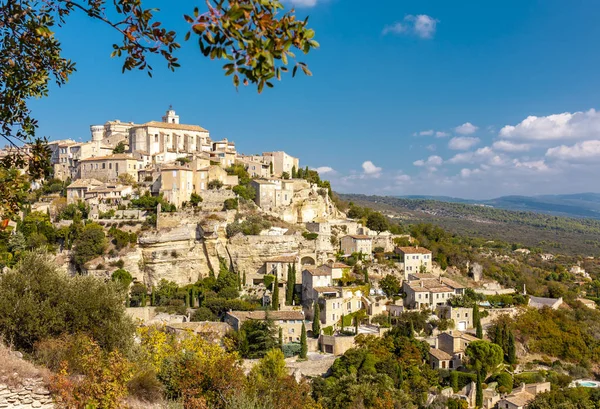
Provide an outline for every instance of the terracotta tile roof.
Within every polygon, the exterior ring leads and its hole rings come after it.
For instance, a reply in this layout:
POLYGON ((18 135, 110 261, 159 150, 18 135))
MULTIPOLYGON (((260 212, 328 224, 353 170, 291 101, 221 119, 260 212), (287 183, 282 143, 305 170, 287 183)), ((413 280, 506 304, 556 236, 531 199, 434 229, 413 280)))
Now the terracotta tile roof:
MULTIPOLYGON (((304 320, 304 314, 300 311, 269 311, 268 314, 269 319, 276 321, 279 320, 304 320)), ((231 311, 226 313, 237 318, 241 321, 250 319, 255 320, 266 320, 266 311, 231 311)))
POLYGON ((307 271, 308 272, 313 276, 329 276, 330 274, 331 273, 327 269, 322 266, 318 267, 312 266, 308 266, 303 269, 303 271, 307 271))
POLYGON ((526 405, 535 398, 535 396, 528 392, 524 391, 513 395, 509 395, 504 398, 504 400, 518 407, 523 407, 526 405))
POLYGON ((99 186, 103 185, 103 183, 95 179, 79 179, 67 186, 67 189, 81 188, 88 187, 86 188, 91 188, 95 186, 99 186))
POLYGON ((137 159, 132 156, 128 154, 113 154, 111 155, 102 156, 96 157, 92 157, 84 159, 81 159, 80 162, 88 161, 107 160, 134 160, 138 161, 138 159, 137 159))
POLYGON ((350 266, 349 266, 344 263, 338 262, 333 263, 328 265, 329 266, 332 268, 350 268, 350 266))
POLYGON ((363 240, 372 239, 372 236, 364 235, 348 235, 344 237, 350 237, 357 240, 363 240))
POLYGON ((190 125, 180 124, 168 123, 156 121, 152 121, 136 126, 132 128, 145 127, 152 127, 165 129, 169 129, 186 131, 205 132, 209 131, 197 125, 190 125))
POLYGON ((454 290, 452 288, 443 286, 444 287, 439 287, 429 288, 429 291, 432 293, 441 293, 452 292, 453 294, 454 290))
POLYGON ((338 293, 338 289, 334 287, 314 287, 314 290, 318 293, 331 293, 333 292, 338 293))
POLYGON ((425 248, 421 247, 399 247, 398 250, 405 254, 431 254, 431 251, 425 248))
POLYGON ((429 353, 434 357, 439 360, 451 360, 452 356, 449 354, 439 349, 434 348, 430 348, 429 353))

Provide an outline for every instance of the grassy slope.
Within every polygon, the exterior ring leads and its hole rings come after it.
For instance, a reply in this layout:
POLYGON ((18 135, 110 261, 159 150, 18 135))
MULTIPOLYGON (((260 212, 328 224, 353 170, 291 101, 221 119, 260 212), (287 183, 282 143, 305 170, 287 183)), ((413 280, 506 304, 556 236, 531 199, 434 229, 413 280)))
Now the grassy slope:
POLYGON ((548 252, 600 256, 600 220, 567 218, 529 212, 503 210, 490 207, 416 199, 342 194, 341 198, 359 205, 373 208, 409 224, 422 222, 433 223, 454 232, 474 237, 501 240, 511 243, 519 243, 531 247, 539 247, 548 252))

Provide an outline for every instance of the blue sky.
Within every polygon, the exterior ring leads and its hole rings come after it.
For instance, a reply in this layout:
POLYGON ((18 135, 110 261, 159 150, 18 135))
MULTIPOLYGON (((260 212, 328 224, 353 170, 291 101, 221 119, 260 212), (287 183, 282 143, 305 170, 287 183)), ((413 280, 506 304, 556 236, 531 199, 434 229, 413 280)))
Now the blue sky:
MULTIPOLYGON (((183 66, 172 74, 158 58, 152 62, 156 73, 152 79, 139 72, 121 73, 121 61, 110 58, 111 44, 119 38, 102 24, 74 15, 59 33, 66 56, 76 61, 78 70, 63 89, 52 88, 50 96, 33 103, 40 126, 40 134, 55 139, 88 140, 90 125, 117 119, 139 123, 159 119, 171 103, 184 123, 198 124, 208 129, 214 139, 230 138, 244 154, 280 149, 300 158, 301 164, 320 169, 323 177, 331 180, 336 191, 391 195, 421 194, 484 198, 510 194, 540 194, 600 191, 597 179, 600 169, 600 116, 600 87, 598 43, 600 3, 592 0, 505 0, 501 1, 383 0, 372 2, 353 0, 291 0, 300 16, 309 15, 321 48, 299 59, 308 63, 314 77, 287 77, 259 96, 250 86, 236 91, 222 72, 222 62, 203 59, 194 40, 184 43, 178 55, 183 66)), ((150 1, 161 9, 162 22, 183 34, 188 30, 182 16, 204 1, 150 1)))

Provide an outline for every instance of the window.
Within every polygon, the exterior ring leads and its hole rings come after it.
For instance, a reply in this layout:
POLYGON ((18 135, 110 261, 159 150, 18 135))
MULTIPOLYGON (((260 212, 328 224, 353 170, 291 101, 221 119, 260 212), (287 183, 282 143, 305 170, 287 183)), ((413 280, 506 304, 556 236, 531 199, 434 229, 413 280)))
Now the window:
POLYGON ((105 169, 106 165, 104 162, 102 165, 102 169, 105 169))
POLYGON ((351 308, 351 302, 348 302, 347 305, 347 309, 350 310, 351 308))
POLYGON ((159 142, 159 135, 157 134, 155 134, 155 142, 159 142))
POLYGON ((112 169, 112 163, 109 163, 109 169, 112 169))

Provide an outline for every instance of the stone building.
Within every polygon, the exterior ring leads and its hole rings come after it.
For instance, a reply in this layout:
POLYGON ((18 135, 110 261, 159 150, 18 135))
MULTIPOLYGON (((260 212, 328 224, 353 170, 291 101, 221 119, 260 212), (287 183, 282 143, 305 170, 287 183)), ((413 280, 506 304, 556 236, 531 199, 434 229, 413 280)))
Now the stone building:
POLYGON ((225 316, 224 321, 232 326, 234 330, 239 331, 243 323, 248 320, 264 320, 268 319, 272 320, 276 328, 281 328, 284 342, 300 342, 302 324, 306 321, 302 311, 228 311, 225 316))
POLYGON ((129 148, 131 152, 135 152, 140 154, 145 164, 154 163, 166 163, 175 161, 178 158, 186 156, 190 154, 202 152, 210 152, 212 149, 212 145, 208 131, 200 126, 194 125, 185 125, 179 123, 179 117, 171 107, 162 118, 162 122, 152 121, 139 125, 134 126, 129 129, 129 148))
POLYGON ((277 151, 273 152, 263 152, 263 156, 266 162, 269 166, 270 169, 272 163, 272 175, 281 177, 285 171, 291 178, 292 174, 292 169, 298 170, 299 166, 299 159, 287 154, 286 152, 281 151, 277 151))
POLYGON ((438 306, 446 305, 449 299, 453 296, 463 295, 465 286, 447 278, 437 277, 431 274, 409 274, 408 279, 403 282, 403 291, 406 295, 404 300, 404 304, 407 308, 412 309, 433 308, 434 310, 438 306))
POLYGON ((400 256, 406 279, 409 273, 430 272, 432 271, 432 252, 425 248, 416 246, 418 247, 400 247, 395 249, 395 253, 400 256))
POLYGON ((71 204, 76 203, 80 201, 84 201, 86 192, 89 190, 102 186, 104 184, 100 181, 95 179, 79 179, 67 186, 66 190, 67 192, 67 204, 71 204))
POLYGON ((294 181, 274 178, 270 178, 268 179, 255 179, 250 183, 256 192, 255 203, 263 209, 270 210, 282 206, 289 206, 292 202, 294 191, 294 181))
POLYGON ((92 157, 80 161, 80 177, 84 179, 94 178, 98 180, 108 182, 117 180, 120 174, 130 174, 137 182, 138 178, 138 172, 143 166, 142 161, 128 154, 113 154, 108 156, 92 157))
POLYGON ((354 253, 362 253, 367 259, 371 259, 372 255, 372 237, 367 235, 348 235, 341 238, 340 243, 340 249, 343 254, 348 256, 354 253))

